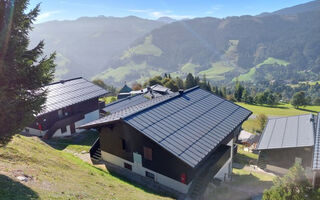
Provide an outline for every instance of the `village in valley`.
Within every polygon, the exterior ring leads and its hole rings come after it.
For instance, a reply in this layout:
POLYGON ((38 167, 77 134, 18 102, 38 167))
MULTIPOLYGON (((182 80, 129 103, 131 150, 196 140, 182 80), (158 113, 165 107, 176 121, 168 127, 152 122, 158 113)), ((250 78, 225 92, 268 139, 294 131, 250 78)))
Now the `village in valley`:
MULTIPOLYGON (((309 81, 266 80, 255 83, 244 82, 244 75, 240 75, 227 84, 212 81, 212 72, 196 74, 196 66, 189 64, 193 70, 181 72, 164 72, 139 79, 121 80, 114 84, 115 78, 98 76, 91 78, 75 76, 70 78, 58 79, 54 77, 56 56, 60 59, 61 55, 54 53, 39 60, 39 56, 43 54, 43 40, 32 50, 27 49, 29 42, 28 32, 39 11, 38 7, 26 14, 27 4, 12 1, 0 0, 0 20, 6 22, 9 16, 1 13, 13 5, 16 13, 12 24, 20 28, 4 31, 12 31, 12 37, 5 42, 0 36, 0 52, 0 101, 3 105, 0 109, 1 124, 5 132, 0 134, 0 199, 76 199, 149 200, 153 199, 204 200, 287 200, 291 199, 320 200, 320 96, 320 82, 316 80, 309 81), (18 29, 25 27, 24 33, 18 29), (1 46, 2 42, 7 46, 1 46)), ((273 64, 284 67, 287 63, 269 56, 261 65, 257 64, 253 71, 261 72, 260 66, 273 64)), ((309 71, 302 76, 319 77, 309 71)), ((156 48, 146 41, 149 50, 156 48)), ((0 28, 9 25, 0 21, 0 28)), ((232 47, 227 47, 231 56, 232 47)), ((230 46, 237 43, 230 40, 230 46)), ((228 73, 224 71, 223 76, 227 77, 228 73)))

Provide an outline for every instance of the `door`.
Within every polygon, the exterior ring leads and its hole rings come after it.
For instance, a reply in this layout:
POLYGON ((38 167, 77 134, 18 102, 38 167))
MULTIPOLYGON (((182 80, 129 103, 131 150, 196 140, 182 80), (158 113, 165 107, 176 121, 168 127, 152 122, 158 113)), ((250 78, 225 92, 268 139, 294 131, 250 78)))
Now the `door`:
POLYGON ((143 176, 144 176, 144 171, 142 167, 142 157, 141 155, 137 153, 133 153, 134 167, 133 171, 143 176))
POLYGON ((71 135, 72 133, 73 135, 76 131, 75 130, 75 124, 73 122, 70 126, 71 135))

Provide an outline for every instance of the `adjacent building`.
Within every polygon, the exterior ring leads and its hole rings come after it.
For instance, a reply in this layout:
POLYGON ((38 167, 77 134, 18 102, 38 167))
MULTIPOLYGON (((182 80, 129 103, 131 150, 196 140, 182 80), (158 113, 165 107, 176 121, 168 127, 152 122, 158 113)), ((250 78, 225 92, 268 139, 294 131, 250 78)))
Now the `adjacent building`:
POLYGON ((159 84, 156 84, 140 90, 133 90, 125 84, 121 89, 117 97, 118 99, 122 99, 127 97, 136 95, 140 94, 144 94, 146 96, 144 97, 153 98, 169 94, 173 93, 170 89, 159 84))
POLYGON ((319 188, 320 186, 320 114, 319 112, 317 116, 315 119, 315 133, 316 133, 315 137, 315 141, 313 159, 313 166, 312 164, 313 172, 313 183, 314 187, 319 188))
POLYGON ((99 98, 107 95, 108 91, 92 83, 82 77, 56 82, 43 87, 41 90, 47 90, 47 98, 44 106, 42 112, 37 115, 34 123, 27 127, 26 127, 24 131, 29 134, 35 135, 46 138, 65 136, 71 135, 76 132, 76 128, 84 124, 99 118, 99 109, 104 107, 104 102, 99 102, 99 98))
POLYGON ((232 172, 232 163, 234 143, 241 130, 242 123, 251 115, 250 111, 200 88, 196 87, 188 90, 170 94, 144 101, 114 112, 110 109, 110 115, 84 125, 80 128, 89 129, 93 128, 99 131, 100 137, 89 151, 93 161, 101 160, 110 169, 127 177, 140 176, 134 180, 146 183, 150 180, 154 183, 185 194, 192 188, 196 187, 204 177, 215 178, 226 180, 232 172))
POLYGON ((311 173, 313 158, 313 153, 315 141, 314 139, 315 135, 315 116, 311 114, 307 114, 305 115, 291 116, 272 119, 269 119, 261 137, 257 149, 260 150, 258 163, 259 167, 263 168, 276 173, 283 174, 287 173, 288 169, 298 162, 306 169, 308 174, 311 173))

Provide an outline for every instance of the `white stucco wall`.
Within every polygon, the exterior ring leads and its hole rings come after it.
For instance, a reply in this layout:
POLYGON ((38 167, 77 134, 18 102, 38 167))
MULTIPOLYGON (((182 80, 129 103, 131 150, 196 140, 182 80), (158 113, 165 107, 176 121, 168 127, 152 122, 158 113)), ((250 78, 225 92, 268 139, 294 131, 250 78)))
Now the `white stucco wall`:
POLYGON ((231 164, 230 166, 232 160, 230 157, 225 164, 223 166, 217 173, 214 177, 215 178, 219 179, 223 181, 229 180, 230 179, 231 169, 230 170, 231 166, 231 164))
MULTIPOLYGON (((95 111, 85 114, 85 118, 79 121, 75 122, 75 128, 77 128, 89 122, 93 121, 97 119, 99 119, 99 110, 95 110, 95 111)), ((72 135, 71 132, 70 125, 69 125, 67 126, 66 127, 67 131, 64 133, 61 132, 61 129, 59 129, 54 133, 53 137, 63 137, 72 135)), ((39 136, 44 136, 47 131, 41 131, 37 129, 29 128, 31 127, 28 127, 24 128, 29 130, 29 132, 28 132, 24 130, 24 132, 34 135, 39 136)), ((80 130, 76 129, 76 132, 80 132, 84 130, 80 130)))
POLYGON ((26 127, 23 131, 23 132, 33 135, 38 136, 42 136, 47 132, 45 131, 40 131, 40 130, 28 127, 26 127))
POLYGON ((145 172, 147 171, 154 174, 155 176, 155 181, 161 184, 171 188, 182 193, 187 193, 192 182, 191 182, 187 185, 163 175, 143 167, 142 166, 123 159, 106 152, 102 151, 101 150, 101 155, 102 159, 113 164, 118 166, 124 168, 124 163, 128 163, 128 164, 132 165, 132 172, 145 176, 145 172))

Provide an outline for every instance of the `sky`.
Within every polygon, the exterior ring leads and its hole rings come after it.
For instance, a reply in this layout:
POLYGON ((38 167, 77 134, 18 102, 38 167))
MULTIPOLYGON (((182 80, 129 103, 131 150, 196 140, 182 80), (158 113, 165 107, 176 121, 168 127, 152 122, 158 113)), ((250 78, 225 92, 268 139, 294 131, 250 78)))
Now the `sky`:
POLYGON ((229 16, 252 15, 256 15, 265 12, 272 12, 284 8, 308 2, 311 0, 133 0, 53 0, 30 0, 30 9, 41 3, 41 12, 37 19, 36 23, 40 23, 53 20, 72 20, 80 17, 87 16, 93 17, 102 15, 107 16, 121 17, 133 15, 143 18, 152 19, 156 19, 160 17, 167 16, 178 20, 188 18, 204 17, 208 16, 212 17, 223 18, 229 16))

